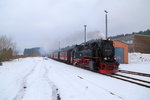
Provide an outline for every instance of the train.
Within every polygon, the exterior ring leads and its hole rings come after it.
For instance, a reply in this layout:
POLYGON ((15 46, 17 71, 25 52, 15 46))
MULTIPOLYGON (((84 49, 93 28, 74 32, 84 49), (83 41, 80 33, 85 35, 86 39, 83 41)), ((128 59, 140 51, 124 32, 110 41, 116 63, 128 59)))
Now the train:
POLYGON ((66 63, 71 64, 78 67, 90 70, 103 74, 113 74, 118 72, 119 63, 116 61, 114 56, 115 54, 115 49, 113 45, 113 41, 110 39, 105 40, 99 39, 95 40, 91 40, 87 42, 83 43, 79 45, 76 45, 64 48, 63 49, 52 52, 49 54, 49 58, 66 63))

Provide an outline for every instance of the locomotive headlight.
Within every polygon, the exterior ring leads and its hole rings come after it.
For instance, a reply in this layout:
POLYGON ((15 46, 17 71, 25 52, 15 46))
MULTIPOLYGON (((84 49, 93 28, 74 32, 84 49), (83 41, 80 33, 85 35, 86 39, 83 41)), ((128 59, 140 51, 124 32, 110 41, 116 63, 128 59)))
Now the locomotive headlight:
POLYGON ((107 57, 105 57, 104 60, 107 60, 107 57))
POLYGON ((112 39, 109 38, 106 40, 110 41, 112 39))

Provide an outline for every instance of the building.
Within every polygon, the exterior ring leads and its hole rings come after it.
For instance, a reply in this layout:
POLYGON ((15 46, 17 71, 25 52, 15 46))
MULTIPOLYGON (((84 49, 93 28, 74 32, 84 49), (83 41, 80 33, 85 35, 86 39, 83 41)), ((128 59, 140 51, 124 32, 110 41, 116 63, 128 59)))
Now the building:
POLYGON ((25 49, 24 52, 24 56, 41 56, 40 49, 40 47, 36 47, 36 48, 25 49))
POLYGON ((148 35, 133 34, 130 34, 126 35, 122 35, 115 37, 110 38, 113 40, 117 40, 127 43, 129 47, 128 50, 130 52, 135 52, 146 53, 150 53, 150 36, 148 35))
POLYGON ((115 56, 116 60, 120 63, 123 63, 128 64, 128 44, 121 41, 114 40, 113 43, 113 44, 115 48, 115 56))

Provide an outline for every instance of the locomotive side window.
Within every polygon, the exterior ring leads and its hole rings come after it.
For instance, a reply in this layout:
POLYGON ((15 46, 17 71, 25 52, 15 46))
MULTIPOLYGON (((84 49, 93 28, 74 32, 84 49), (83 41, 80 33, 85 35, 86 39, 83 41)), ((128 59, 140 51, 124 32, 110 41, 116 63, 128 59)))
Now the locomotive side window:
POLYGON ((92 57, 92 51, 90 50, 81 50, 83 51, 75 52, 74 54, 74 58, 89 57, 92 57))
POLYGON ((77 59, 75 58, 81 58, 82 57, 82 53, 80 52, 76 52, 75 51, 74 56, 73 58, 77 59))
POLYGON ((82 51, 83 57, 92 57, 92 51, 90 50, 84 50, 82 51))

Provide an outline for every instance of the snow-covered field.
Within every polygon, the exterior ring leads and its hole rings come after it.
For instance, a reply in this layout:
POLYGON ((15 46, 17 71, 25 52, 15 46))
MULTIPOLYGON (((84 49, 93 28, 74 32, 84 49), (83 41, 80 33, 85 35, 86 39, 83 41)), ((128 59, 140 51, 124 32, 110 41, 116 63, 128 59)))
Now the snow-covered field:
MULTIPOLYGON (((96 73, 75 67, 59 62, 50 59, 46 60, 45 58, 40 57, 37 57, 33 58, 27 58, 14 60, 10 62, 3 62, 3 66, 0 66, 0 100, 123 100, 150 100, 150 89, 116 79, 109 77, 96 73)), ((136 54, 129 54, 129 64, 122 64, 120 65, 120 69, 130 70, 133 71, 149 73, 150 75, 150 56, 148 55, 136 54), (142 60, 139 59, 141 59, 140 55, 142 56, 142 60)))

